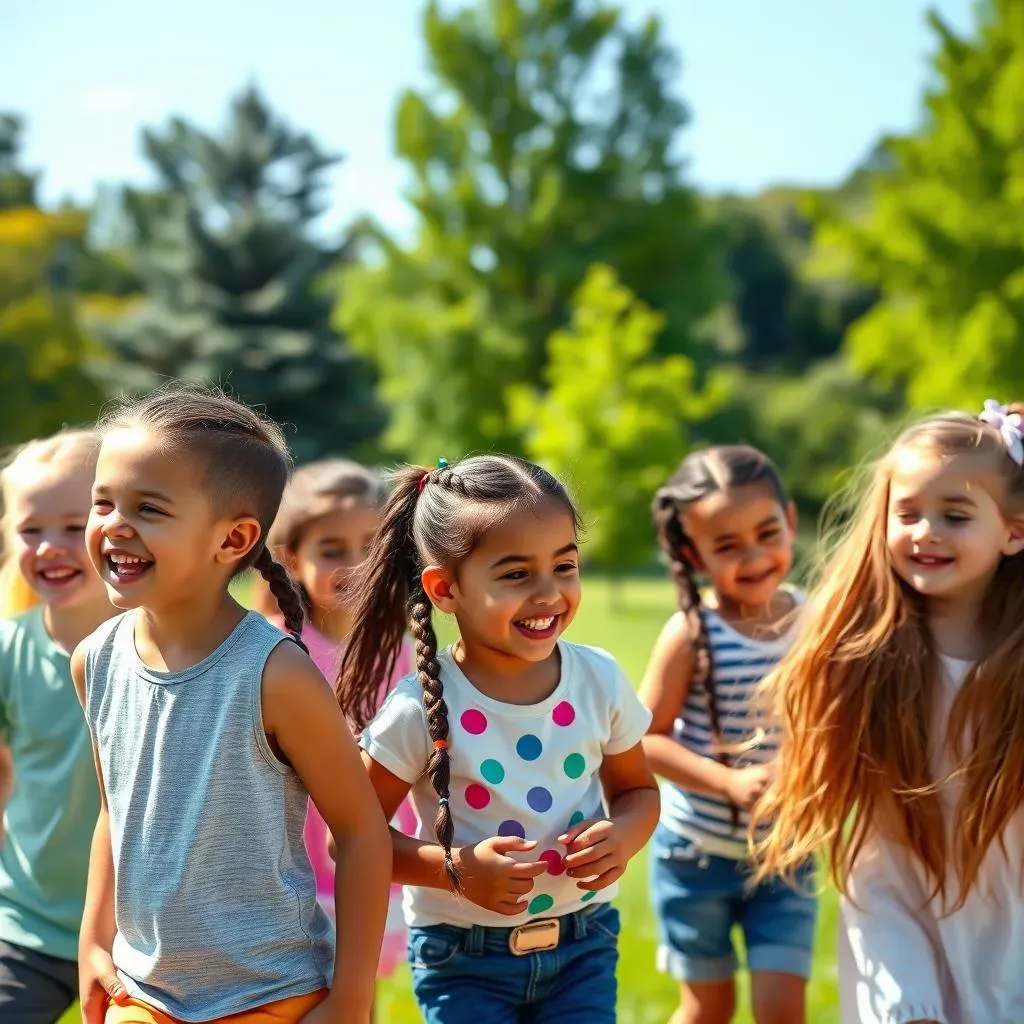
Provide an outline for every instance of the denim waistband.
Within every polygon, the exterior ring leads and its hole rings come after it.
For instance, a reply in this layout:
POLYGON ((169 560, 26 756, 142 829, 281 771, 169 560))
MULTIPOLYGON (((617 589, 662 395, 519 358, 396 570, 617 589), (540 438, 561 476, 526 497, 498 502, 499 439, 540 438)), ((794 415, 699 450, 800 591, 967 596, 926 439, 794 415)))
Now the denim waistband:
MULTIPOLYGON (((482 955, 485 950, 492 949, 508 951, 511 933, 522 925, 507 927, 473 925, 466 927, 444 924, 419 928, 414 926, 410 932, 425 930, 458 938, 464 952, 470 955, 482 955)), ((614 911, 614 905, 608 902, 591 905, 555 918, 561 925, 559 944, 569 941, 577 941, 586 937, 588 923, 603 912, 614 911)), ((552 919, 543 917, 538 917, 525 924, 552 919)))

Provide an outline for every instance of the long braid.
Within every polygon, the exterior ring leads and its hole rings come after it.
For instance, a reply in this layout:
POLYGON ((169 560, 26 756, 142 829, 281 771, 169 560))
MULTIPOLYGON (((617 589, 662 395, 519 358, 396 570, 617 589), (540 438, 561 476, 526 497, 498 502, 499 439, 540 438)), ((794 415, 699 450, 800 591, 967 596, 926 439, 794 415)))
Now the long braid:
POLYGON ((437 656, 437 640, 432 621, 432 606, 421 584, 417 581, 411 590, 408 609, 410 627, 415 641, 415 653, 418 676, 421 685, 429 735, 434 747, 427 765, 426 772, 439 798, 439 804, 434 823, 436 836, 444 851, 445 872, 454 890, 461 891, 461 881, 452 856, 452 845, 454 838, 454 825, 449 806, 450 786, 450 769, 448 708, 443 698, 443 686, 440 676, 440 666, 437 656))
POLYGON ((301 638, 301 632, 305 619, 305 613, 302 599, 285 567, 275 560, 267 547, 263 546, 253 564, 267 583, 284 617, 285 626, 295 643, 308 654, 308 650, 301 638))
MULTIPOLYGON (((660 544, 669 564, 670 573, 676 588, 680 610, 686 619, 694 653, 694 669, 691 682, 703 686, 706 695, 712 735, 720 748, 725 746, 714 679, 714 663, 705 617, 702 613, 700 593, 695 578, 695 567, 687 553, 691 548, 691 543, 684 530, 678 508, 669 496, 660 496, 656 503, 655 512, 660 544)), ((730 811, 734 830, 739 826, 739 810, 730 802, 730 811)), ((728 766, 731 762, 725 750, 719 749, 714 756, 722 764, 728 766)))

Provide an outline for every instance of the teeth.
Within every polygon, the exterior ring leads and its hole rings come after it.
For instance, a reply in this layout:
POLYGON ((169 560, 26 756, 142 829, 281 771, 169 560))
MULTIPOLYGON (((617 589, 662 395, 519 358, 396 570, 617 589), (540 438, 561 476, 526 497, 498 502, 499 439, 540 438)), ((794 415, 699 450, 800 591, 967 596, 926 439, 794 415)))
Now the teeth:
POLYGON ((556 619, 552 616, 540 619, 536 619, 520 620, 520 625, 532 630, 541 631, 551 627, 556 619))
POLYGON ((117 565, 131 565, 142 564, 145 560, 138 557, 119 553, 115 553, 108 556, 113 563, 117 565))
POLYGON ((40 574, 44 579, 51 580, 63 579, 73 575, 79 570, 69 567, 64 568, 59 568, 42 570, 40 574))

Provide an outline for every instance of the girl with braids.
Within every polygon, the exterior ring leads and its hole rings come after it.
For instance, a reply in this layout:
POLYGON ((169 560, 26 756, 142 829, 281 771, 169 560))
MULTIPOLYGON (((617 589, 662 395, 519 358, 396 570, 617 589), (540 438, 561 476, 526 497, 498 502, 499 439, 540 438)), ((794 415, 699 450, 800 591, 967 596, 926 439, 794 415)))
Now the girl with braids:
POLYGON ((390 873, 390 847, 384 821, 360 765, 358 751, 330 687, 304 651, 255 612, 245 613, 228 592, 231 579, 251 565, 264 575, 295 637, 302 627, 302 604, 285 571, 268 553, 264 541, 280 502, 291 462, 277 426, 219 392, 179 386, 119 406, 104 418, 85 545, 119 615, 78 646, 71 667, 92 733, 102 804, 93 840, 80 952, 80 991, 85 1024, 167 1024, 230 1018, 233 1024, 345 1024, 369 1021, 390 873), (335 946, 331 922, 317 901, 313 873, 302 842, 308 792, 332 831, 338 850, 336 898, 346 909, 335 946))
MULTIPOLYGON (((652 847, 652 894, 660 926, 659 967, 679 981, 681 1003, 670 1024, 728 1024, 734 1015, 736 958, 730 934, 736 924, 743 930, 756 1024, 800 1024, 804 1019, 805 985, 810 970, 816 900, 775 877, 749 889, 748 815, 770 780, 776 748, 773 732, 757 724, 756 688, 789 645, 799 595, 783 584, 791 567, 796 513, 769 458, 747 446, 724 446, 693 452, 654 497, 653 510, 659 541, 676 586, 680 610, 669 619, 653 651, 640 695, 653 716, 644 747, 654 771, 664 778, 662 814, 652 847), (702 599, 697 577, 706 578, 711 591, 702 599)), ((810 863, 801 863, 800 882, 809 882, 810 863)))
POLYGON ((761 873, 787 872, 818 848, 826 850, 834 881, 843 894, 838 969, 843 1023, 1010 1024, 1024 1019, 1022 863, 1024 851, 1024 403, 1007 408, 989 400, 980 416, 950 412, 912 425, 879 462, 856 514, 849 519, 809 604, 799 639, 767 683, 782 723, 780 770, 761 807, 774 823, 759 851, 761 873))
MULTIPOLYGON (((280 509, 269 535, 269 544, 284 563, 303 600, 306 614, 300 637, 317 667, 332 683, 337 677, 352 621, 352 572, 365 559, 378 525, 385 492, 380 476, 369 469, 343 458, 329 458, 303 465, 294 472, 284 492, 280 509)), ((311 803, 305 826, 306 848, 316 876, 318 899, 334 920, 335 873, 329 850, 330 831, 315 807, 311 803)), ((389 977, 405 956, 406 936, 401 907, 401 888, 393 884, 388 909, 388 921, 378 967, 378 977, 389 977)), ((396 683, 412 669, 411 646, 405 642, 391 676, 381 688, 378 704, 396 683)), ((411 832, 416 822, 408 800, 399 808, 395 823, 403 832, 411 832)), ((272 614, 269 619, 281 629, 285 624, 279 614, 272 614)))
POLYGON ((340 679, 341 704, 360 729, 373 713, 381 679, 387 679, 408 627, 416 639, 416 673, 400 682, 362 734, 365 763, 387 818, 411 792, 418 820, 415 838, 392 831, 395 880, 404 883, 414 990, 427 1024, 601 1023, 615 1021, 618 913, 609 903, 627 863, 644 845, 657 819, 658 794, 640 743, 650 718, 607 653, 561 640, 580 603, 576 512, 563 486, 542 468, 506 455, 482 455, 429 471, 411 466, 399 471, 370 554, 360 572, 354 619, 340 679), (454 615, 460 638, 440 652, 432 622, 433 608, 454 615))

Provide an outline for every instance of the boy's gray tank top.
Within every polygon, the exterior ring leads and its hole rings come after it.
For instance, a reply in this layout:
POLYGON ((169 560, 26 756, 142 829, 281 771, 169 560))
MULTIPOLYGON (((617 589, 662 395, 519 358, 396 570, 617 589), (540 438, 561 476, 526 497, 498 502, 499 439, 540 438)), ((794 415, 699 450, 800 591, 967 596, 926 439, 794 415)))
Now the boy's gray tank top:
POLYGON ((112 957, 129 994, 182 1021, 207 1021, 329 986, 333 962, 333 926, 316 899, 314 877, 302 839, 308 796, 297 775, 274 755, 262 725, 261 676, 271 651, 286 638, 257 613, 249 612, 223 643, 203 661, 180 672, 159 672, 144 666, 135 649, 133 611, 105 623, 90 639, 86 659, 86 711, 102 770, 109 811, 115 882, 116 935, 112 957))

